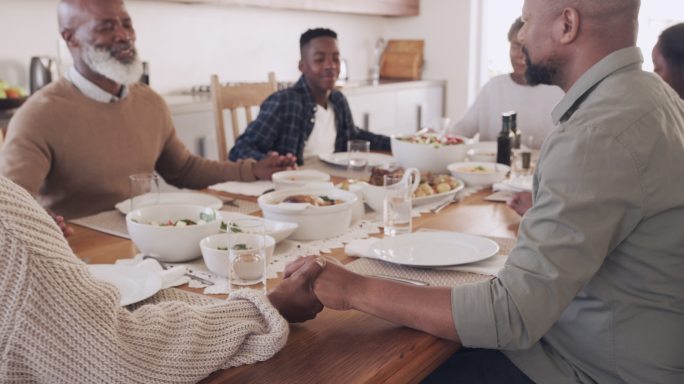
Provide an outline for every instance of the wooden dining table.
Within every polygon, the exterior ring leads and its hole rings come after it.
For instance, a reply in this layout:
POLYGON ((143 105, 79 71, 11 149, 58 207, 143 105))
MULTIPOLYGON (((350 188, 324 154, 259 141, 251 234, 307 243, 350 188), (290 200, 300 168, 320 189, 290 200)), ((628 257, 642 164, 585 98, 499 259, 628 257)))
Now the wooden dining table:
MULTIPOLYGON (((395 324, 355 310, 339 311, 324 309, 315 319, 302 323, 291 325, 289 338, 285 347, 269 360, 253 364, 215 372, 205 379, 206 383, 418 383, 460 348, 458 344, 415 330, 395 324)), ((491 193, 491 189, 485 189, 464 198, 460 202, 450 205, 437 214, 427 213, 413 219, 413 230, 434 229, 505 238, 515 238, 520 218, 507 204, 485 201, 485 197, 491 193)), ((76 254, 90 264, 111 263, 118 259, 132 257, 136 251, 131 241, 74 225, 75 232, 69 239, 69 243, 76 254)), ((348 256, 342 248, 332 250, 331 255, 344 263, 349 263, 357 258, 348 256)), ((279 279, 273 279, 268 281, 270 288, 278 283, 279 279)), ((234 196, 240 198, 254 201, 254 197, 234 196)), ((193 290, 185 285, 182 289, 193 290)))

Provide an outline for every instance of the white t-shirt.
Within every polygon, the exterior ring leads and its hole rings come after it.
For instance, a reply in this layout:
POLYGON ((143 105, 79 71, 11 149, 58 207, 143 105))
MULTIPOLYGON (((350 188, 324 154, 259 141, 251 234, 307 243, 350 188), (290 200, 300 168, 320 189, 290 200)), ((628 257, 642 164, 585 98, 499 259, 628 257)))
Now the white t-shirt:
POLYGON ((551 116, 551 112, 564 95, 563 90, 556 86, 543 85, 533 86, 521 85, 514 82, 509 74, 494 77, 483 87, 477 98, 460 121, 453 126, 451 132, 460 135, 470 137, 479 132, 481 141, 495 141, 502 126, 502 113, 510 111, 517 111, 517 127, 521 130, 522 138, 522 144, 529 146, 529 137, 533 136, 532 148, 540 148, 545 138, 554 128, 551 116))
POLYGON ((304 146, 304 159, 321 154, 330 154, 334 152, 336 132, 334 108, 329 104, 327 109, 319 105, 316 106, 315 119, 314 127, 304 146))

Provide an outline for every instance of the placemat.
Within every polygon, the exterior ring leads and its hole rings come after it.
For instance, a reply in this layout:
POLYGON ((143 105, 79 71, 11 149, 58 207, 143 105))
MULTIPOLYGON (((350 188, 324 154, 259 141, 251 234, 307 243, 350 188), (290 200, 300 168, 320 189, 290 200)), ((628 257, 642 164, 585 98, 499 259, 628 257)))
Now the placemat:
POLYGON ((91 216, 70 220, 71 223, 75 224, 108 234, 128 239, 130 239, 127 229, 124 215, 117 210, 112 210, 106 211, 91 216))
POLYGON ((248 196, 258 196, 269 190, 274 189, 275 184, 270 181, 259 180, 261 181, 248 182, 230 181, 216 184, 209 187, 209 189, 236 194, 240 194, 248 196))
POLYGON ((224 204, 220 210, 223 211, 237 212, 247 214, 249 214, 260 211, 259 205, 255 202, 237 199, 233 201, 239 206, 236 207, 230 204, 224 204))
MULTIPOLYGON (((125 216, 119 210, 109 210, 93 215, 77 219, 70 220, 71 223, 86 227, 97 231, 124 238, 130 239, 125 220, 125 216)), ((236 206, 225 204, 220 211, 228 211, 249 214, 260 210, 258 204, 254 202, 241 200, 235 200, 236 206)))
MULTIPOLYGON (((433 286, 446 286, 450 287, 478 282, 488 280, 492 278, 492 276, 478 274, 466 272, 443 270, 430 268, 418 268, 399 265, 377 260, 365 258, 361 258, 350 263, 346 264, 346 268, 357 273, 367 275, 385 275, 406 278, 426 282, 433 286)), ((484 236, 498 243, 500 248, 498 255, 508 255, 515 245, 516 239, 484 236)))

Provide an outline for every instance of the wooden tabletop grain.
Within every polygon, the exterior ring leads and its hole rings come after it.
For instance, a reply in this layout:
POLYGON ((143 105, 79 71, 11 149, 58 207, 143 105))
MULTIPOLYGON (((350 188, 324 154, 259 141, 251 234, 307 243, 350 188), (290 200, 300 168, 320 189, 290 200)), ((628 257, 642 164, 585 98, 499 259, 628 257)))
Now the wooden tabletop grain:
MULTIPOLYGON (((342 312, 325 309, 313 320, 300 324, 293 324, 287 345, 270 360, 250 365, 215 372, 203 381, 207 383, 418 383, 459 348, 457 344, 444 340, 355 311, 342 312)), ((520 218, 514 211, 502 203, 493 203, 483 200, 492 190, 483 190, 464 199, 460 203, 451 205, 436 215, 426 214, 414 219, 414 230, 424 228, 448 230, 480 235, 515 238, 520 218)), ((137 252, 130 241, 101 233, 81 227, 75 226, 75 234, 69 238, 69 243, 77 255, 90 263, 111 263, 120 258, 130 257, 137 252)), ((345 263, 355 259, 344 254, 343 249, 335 249, 332 255, 345 263)), ((268 285, 278 284, 276 279, 268 285)))

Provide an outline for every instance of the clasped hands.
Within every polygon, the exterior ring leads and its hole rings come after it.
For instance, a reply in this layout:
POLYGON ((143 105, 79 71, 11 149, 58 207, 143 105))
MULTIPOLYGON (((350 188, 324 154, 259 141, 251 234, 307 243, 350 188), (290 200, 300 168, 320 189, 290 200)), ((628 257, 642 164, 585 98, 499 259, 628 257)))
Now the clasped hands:
POLYGON ((270 301, 288 322, 301 322, 312 319, 325 307, 337 310, 344 310, 351 309, 348 299, 352 291, 362 277, 322 258, 315 256, 301 257, 286 266, 282 282, 269 292, 268 296, 270 301))

